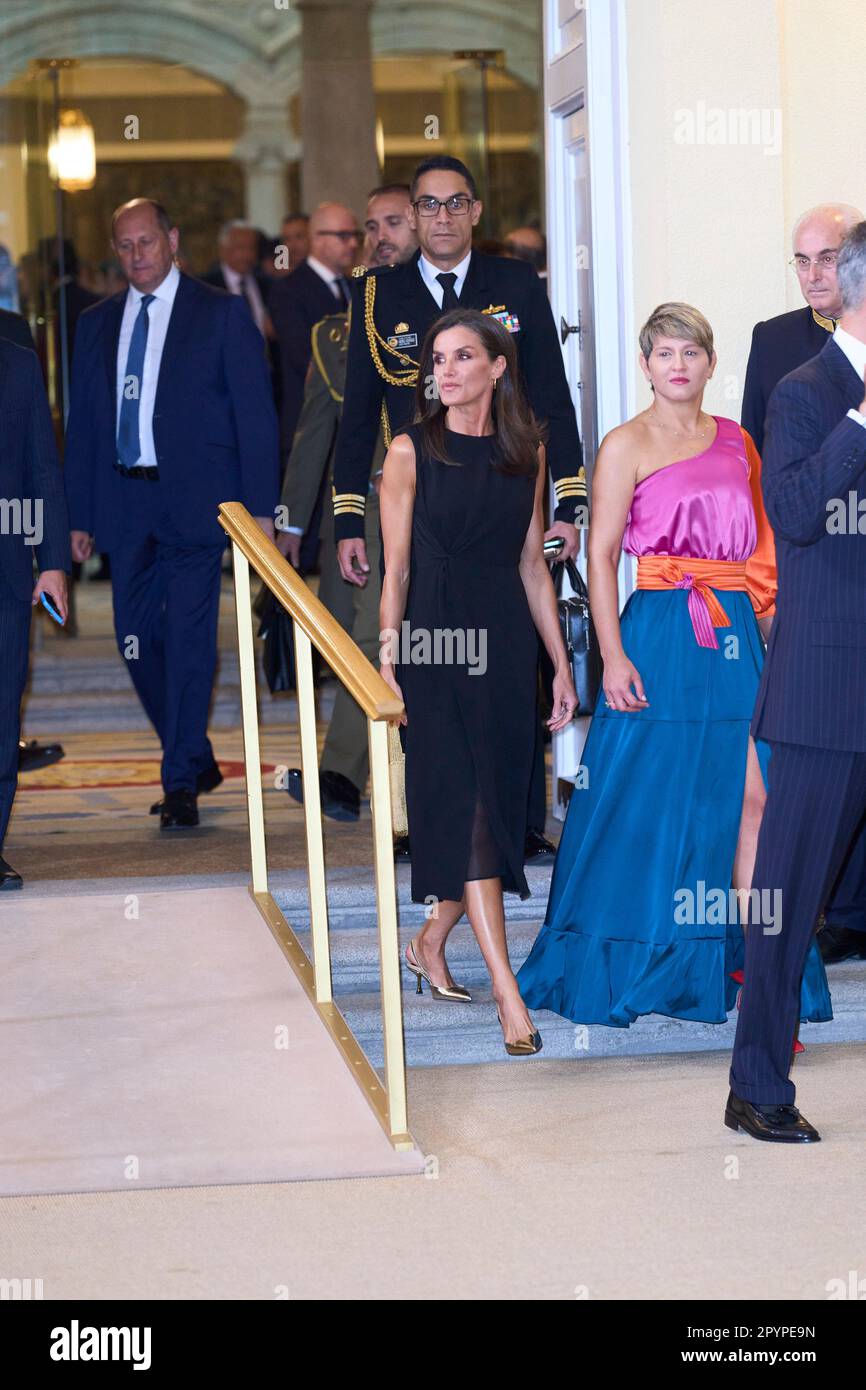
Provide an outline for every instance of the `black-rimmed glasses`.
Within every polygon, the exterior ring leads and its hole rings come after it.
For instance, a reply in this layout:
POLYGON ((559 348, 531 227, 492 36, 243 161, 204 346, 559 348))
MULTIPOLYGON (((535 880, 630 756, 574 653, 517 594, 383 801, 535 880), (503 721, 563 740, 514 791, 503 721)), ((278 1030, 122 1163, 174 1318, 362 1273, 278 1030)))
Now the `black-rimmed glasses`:
POLYGON ((425 196, 416 200, 412 205, 418 214, 424 217, 430 217, 437 216, 440 208, 445 208, 450 215, 459 216, 466 215, 475 200, 467 195, 456 194, 444 200, 429 196, 425 196))

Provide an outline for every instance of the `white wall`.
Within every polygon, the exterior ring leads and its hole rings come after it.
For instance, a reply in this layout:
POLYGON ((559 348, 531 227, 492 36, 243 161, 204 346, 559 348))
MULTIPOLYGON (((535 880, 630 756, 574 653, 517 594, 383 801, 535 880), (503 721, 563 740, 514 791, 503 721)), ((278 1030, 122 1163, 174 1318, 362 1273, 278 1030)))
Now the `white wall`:
MULTIPOLYGON (((824 200, 866 204, 866 2, 854 0, 627 0, 629 123, 636 332, 644 318, 662 299, 686 299, 707 314, 715 333, 719 367, 706 396, 707 409, 739 418, 742 385, 753 323, 803 304, 793 272, 788 267, 791 225, 802 210, 824 200), (755 110, 764 124, 757 143, 682 143, 688 132, 682 111, 692 112, 698 137, 701 102, 706 116, 720 107, 728 121, 738 109, 755 110), (774 131, 775 112, 781 114, 781 147, 763 140, 774 131)), ((646 386, 635 374, 635 397, 639 408, 647 403, 646 386)))
MULTIPOLYGON (((784 155, 786 227, 790 227, 801 211, 822 201, 850 202, 866 213, 866 2, 860 0, 787 0, 780 6, 782 17, 783 86, 786 132, 784 155)), ((786 308, 798 307, 801 300, 796 287, 789 277, 786 308)))

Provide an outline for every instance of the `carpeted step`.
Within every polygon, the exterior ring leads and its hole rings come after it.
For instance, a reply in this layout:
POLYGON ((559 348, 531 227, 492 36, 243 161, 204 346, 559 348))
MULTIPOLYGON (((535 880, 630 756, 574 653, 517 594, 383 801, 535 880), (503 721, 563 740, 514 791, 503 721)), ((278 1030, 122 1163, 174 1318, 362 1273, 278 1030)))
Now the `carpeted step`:
MULTIPOLYGON (((693 1023, 651 1014, 626 1028, 576 1025, 544 1010, 533 1011, 533 1018, 544 1040, 543 1057, 582 1060, 613 1056, 630 1056, 731 1049, 737 1018, 732 1014, 724 1025, 693 1023)), ((433 1002, 426 985, 420 999, 411 985, 404 989, 404 1031, 408 1066, 452 1065, 501 1060, 524 1063, 524 1059, 511 1059, 506 1055, 489 988, 477 992, 471 1004, 433 1002)), ((808 1051, 796 1062, 796 1068, 808 1067, 810 1047, 819 1043, 866 1042, 866 962, 852 962, 831 968, 830 980, 835 1018, 826 1024, 802 1024, 800 1036, 808 1051)), ((338 1004, 371 1061, 380 1068, 383 1064, 379 994, 361 993, 340 997, 338 1004)))

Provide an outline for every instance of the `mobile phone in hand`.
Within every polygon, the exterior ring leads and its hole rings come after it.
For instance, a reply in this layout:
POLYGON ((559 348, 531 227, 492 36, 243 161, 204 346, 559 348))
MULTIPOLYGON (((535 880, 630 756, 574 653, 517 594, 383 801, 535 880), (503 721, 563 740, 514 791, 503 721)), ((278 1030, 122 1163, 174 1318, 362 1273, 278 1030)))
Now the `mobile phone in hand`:
POLYGON ((66 622, 61 616, 55 605, 55 601, 50 598, 45 592, 41 592, 40 598, 43 606, 46 610, 51 618, 59 625, 63 626, 66 622))
POLYGON ((565 543, 563 537, 553 537, 544 541, 543 548, 544 558, 547 560, 556 559, 559 555, 564 547, 565 543))

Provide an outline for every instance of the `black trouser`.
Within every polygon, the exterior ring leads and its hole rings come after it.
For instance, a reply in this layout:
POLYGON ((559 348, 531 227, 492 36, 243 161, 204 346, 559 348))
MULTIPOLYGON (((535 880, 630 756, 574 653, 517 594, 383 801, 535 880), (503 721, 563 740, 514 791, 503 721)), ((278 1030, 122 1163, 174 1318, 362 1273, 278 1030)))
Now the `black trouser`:
POLYGON ((30 600, 16 598, 4 576, 0 573, 0 853, 3 845, 17 785, 18 771, 18 744, 20 736, 20 709, 29 665, 29 638, 32 608, 30 600))

